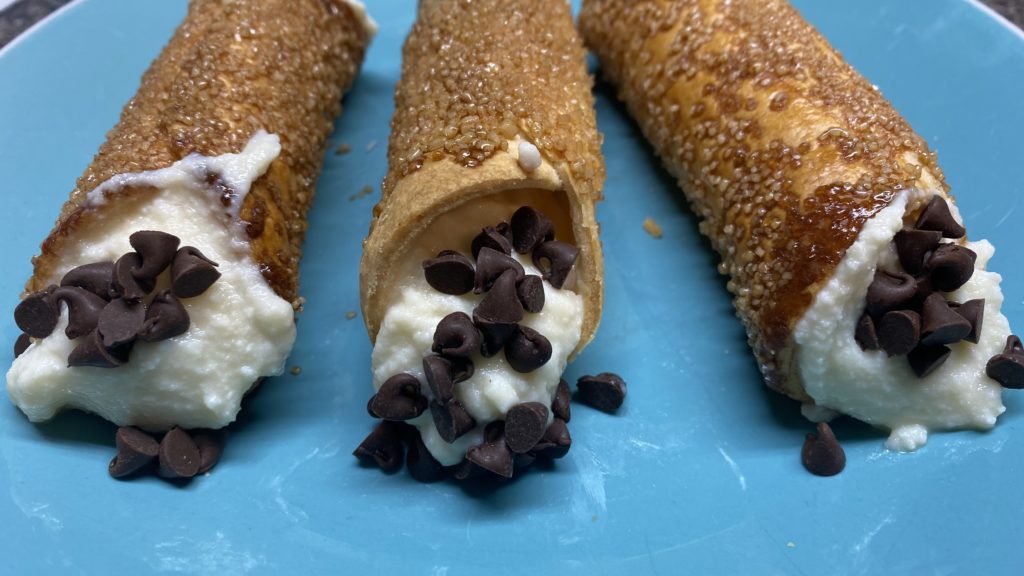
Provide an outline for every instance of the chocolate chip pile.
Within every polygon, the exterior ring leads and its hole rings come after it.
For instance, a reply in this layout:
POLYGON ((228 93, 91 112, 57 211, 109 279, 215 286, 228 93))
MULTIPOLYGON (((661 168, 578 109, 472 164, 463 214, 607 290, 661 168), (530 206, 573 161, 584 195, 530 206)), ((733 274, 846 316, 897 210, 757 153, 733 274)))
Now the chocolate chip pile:
MULTIPOLYGON (((404 422, 420 416, 429 408, 434 425, 442 439, 450 443, 477 427, 477 423, 456 397, 456 386, 474 374, 473 353, 489 358, 503 352, 510 367, 520 373, 530 373, 549 362, 553 347, 544 335, 520 323, 526 313, 540 313, 544 306, 544 279, 557 289, 562 289, 580 252, 577 247, 554 239, 554 226, 548 217, 526 205, 515 212, 510 221, 486 227, 471 242, 472 259, 459 251, 446 250, 422 264, 426 281, 433 289, 448 295, 484 294, 471 316, 459 311, 445 316, 434 329, 432 354, 423 358, 423 370, 431 398, 424 394, 420 380, 407 372, 389 377, 367 404, 370 416, 383 420, 353 453, 356 457, 390 472, 401 469, 405 445, 409 450, 404 460, 412 477, 427 483, 451 476, 459 480, 489 475, 507 479, 513 476, 515 469, 529 466, 538 458, 554 459, 564 457, 572 443, 566 423, 570 420, 570 392, 568 382, 560 380, 551 408, 533 401, 512 406, 503 419, 484 426, 482 443, 470 448, 461 464, 446 468, 434 459, 424 445, 417 430, 404 422), (525 274, 523 266, 512 256, 512 251, 531 256, 541 276, 525 274)), ((579 379, 580 398, 605 411, 613 413, 623 402, 626 384, 617 375, 603 374, 579 379)))
POLYGON ((189 246, 179 248, 180 238, 158 231, 137 231, 128 239, 134 250, 114 261, 96 262, 77 267, 66 273, 59 286, 53 285, 25 297, 16 308, 14 314, 16 323, 23 333, 16 342, 14 351, 16 357, 27 349, 32 338, 47 338, 57 326, 62 301, 68 306, 69 319, 65 334, 70 339, 82 338, 68 357, 68 367, 87 366, 111 368, 126 364, 135 341, 157 342, 182 334, 190 327, 189 315, 179 299, 198 296, 207 290, 220 276, 216 263, 207 258, 196 248, 189 246), (171 289, 163 290, 146 300, 155 289, 157 277, 170 267, 171 289))
POLYGON ((213 468, 219 460, 223 451, 225 432, 221 430, 196 430, 188 431, 175 427, 166 433, 159 441, 151 435, 135 427, 120 427, 115 436, 117 454, 108 465, 108 473, 115 478, 124 478, 155 472, 158 476, 168 479, 187 479, 206 472, 213 468))

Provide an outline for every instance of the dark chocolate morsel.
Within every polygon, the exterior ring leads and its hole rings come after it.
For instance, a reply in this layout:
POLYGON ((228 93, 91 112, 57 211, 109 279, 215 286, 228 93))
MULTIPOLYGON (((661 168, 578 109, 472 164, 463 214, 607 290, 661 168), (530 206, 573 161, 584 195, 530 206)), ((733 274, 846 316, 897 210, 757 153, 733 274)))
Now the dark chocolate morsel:
POLYGON ((114 267, 114 261, 102 261, 79 266, 66 273, 60 282, 61 286, 72 286, 82 288, 89 291, 106 300, 110 300, 114 267))
POLYGON ((187 331, 190 325, 189 315, 180 300, 169 290, 165 290, 156 295, 146 311, 145 319, 138 333, 138 340, 146 342, 155 342, 165 340, 181 334, 187 331))
POLYGON ((452 363, 448 360, 440 356, 428 356, 423 358, 423 368, 426 379, 435 399, 439 402, 446 403, 454 399, 454 384, 452 363))
POLYGON ((404 435, 408 449, 406 463, 409 474, 417 481, 425 483, 437 482, 445 477, 445 469, 430 453, 423 442, 418 431, 414 430, 404 435))
POLYGON ((130 252, 123 255, 114 263, 111 286, 111 297, 119 297, 133 301, 140 301, 155 288, 155 278, 136 278, 134 272, 142 267, 142 258, 137 252, 130 252))
POLYGON ((158 474, 162 477, 172 479, 194 477, 199 471, 201 459, 198 447, 188 433, 180 428, 175 427, 166 433, 160 443, 158 457, 159 463, 158 474))
POLYGON ((134 342, 139 331, 143 326, 146 315, 146 309, 142 302, 125 300, 120 298, 116 298, 107 304, 100 313, 96 327, 101 336, 104 347, 111 348, 125 345, 134 342))
POLYGON ((922 378, 928 375, 946 361, 952 351, 945 345, 927 346, 922 344, 907 354, 907 358, 911 368, 918 377, 922 378))
POLYGON ((572 440, 566 422, 556 417, 552 423, 547 429, 541 439, 531 451, 535 456, 554 459, 562 458, 567 454, 571 447, 572 440))
POLYGON ((545 301, 545 296, 542 277, 535 275, 527 275, 517 283, 517 295, 526 312, 534 313, 538 313, 542 311, 545 301))
POLYGON ((94 330, 82 338, 81 342, 72 350, 68 357, 68 367, 82 367, 86 366, 106 368, 113 368, 124 364, 128 361, 131 349, 130 345, 113 348, 109 349, 103 346, 102 338, 98 330, 94 330))
POLYGON ((552 412, 556 418, 569 422, 571 418, 571 410, 570 406, 571 398, 571 393, 569 385, 566 380, 560 378, 552 404, 552 412))
POLYGON ((916 296, 916 283, 914 278, 908 274, 902 273, 892 273, 879 270, 875 275, 872 282, 868 288, 866 298, 866 305, 868 313, 877 319, 892 310, 898 309, 906 305, 916 296))
POLYGON ((18 336, 15 342, 13 350, 15 358, 19 357, 31 344, 31 339, 28 334, 23 333, 18 336))
POLYGON ((478 258, 479 253, 483 247, 492 249, 510 256, 512 249, 512 244, 510 238, 511 235, 508 223, 503 223, 496 227, 488 226, 482 229, 481 233, 474 238, 471 243, 471 251, 473 258, 478 258))
POLYGON ((529 373, 541 367, 550 360, 552 353, 552 347, 550 341, 540 333, 524 325, 519 325, 515 333, 505 346, 505 356, 510 366, 519 373, 529 373))
POLYGON ((130 475, 153 462, 158 457, 159 444, 154 438, 145 432, 135 427, 121 427, 116 431, 115 442, 118 452, 108 465, 108 473, 115 478, 121 478, 130 475))
POLYGON ((441 354, 452 357, 468 358, 479 350, 482 342, 482 336, 470 317, 462 312, 454 312, 444 317, 438 324, 433 335, 432 351, 441 354))
POLYGON ((198 429, 191 431, 191 436, 199 451, 200 457, 200 465, 197 474, 204 474, 214 467, 219 461, 223 453, 225 443, 226 431, 222 429, 215 430, 211 429, 198 429))
POLYGON ((474 310, 474 318, 478 317, 490 323, 511 324, 519 322, 523 317, 523 308, 516 293, 516 287, 517 275, 515 270, 506 270, 498 278, 490 290, 474 310))
POLYGON ((474 428, 476 424, 475 420, 457 400, 453 400, 443 403, 431 399, 430 406, 432 418, 438 433, 445 442, 451 443, 474 428))
POLYGON ((504 434, 500 432, 501 428, 501 421, 490 423, 485 431, 485 440, 482 444, 474 446, 467 451, 466 459, 471 462, 492 473, 504 478, 512 478, 514 469, 513 455, 505 441, 504 434))
POLYGON ((880 349, 880 345, 874 321, 870 315, 865 313, 858 322, 855 332, 855 340, 863 350, 871 351, 880 349))
POLYGON ((953 218, 946 200, 936 194, 929 202, 918 218, 914 228, 925 230, 940 231, 945 238, 959 238, 963 237, 965 233, 965 229, 953 218))
POLYGON ((69 318, 65 333, 70 340, 91 333, 96 327, 103 310, 107 305, 108 301, 83 288, 68 286, 63 286, 54 291, 52 298, 55 303, 64 302, 68 305, 69 318))
POLYGON ((171 265, 172 292, 180 298, 186 298, 198 296, 204 292, 220 277, 220 273, 216 270, 217 263, 208 258, 197 248, 190 246, 185 246, 178 250, 171 265))
POLYGON ((580 251, 576 246, 563 242, 551 240, 542 244, 535 249, 532 256, 533 263, 542 273, 543 279, 548 281, 555 288, 561 289, 573 268, 580 251))
POLYGON ((56 286, 50 286, 45 289, 30 294, 20 301, 14 312, 15 323, 21 330, 30 336, 37 338, 44 338, 50 335, 56 327, 59 316, 59 307, 56 300, 50 297, 57 288, 56 286))
POLYGON ((878 335, 881 348, 890 356, 898 356, 905 355, 918 346, 920 338, 920 316, 912 310, 900 310, 888 312, 884 315, 878 325, 878 335))
POLYGON ((435 258, 426 260, 422 263, 425 279, 430 286, 441 293, 453 295, 460 295, 468 292, 474 288, 474 269, 472 261, 463 254, 453 251, 443 251, 435 258))
POLYGON ((827 423, 822 422, 817 424, 817 436, 811 432, 807 434, 801 453, 801 459, 805 468, 814 475, 826 477, 837 475, 845 468, 846 460, 845 451, 836 439, 830 427, 827 423))
POLYGON ((505 345, 512 337, 516 331, 517 324, 513 323, 508 324, 489 321, 479 317, 475 310, 473 319, 476 326, 480 329, 483 340, 480 349, 481 354, 485 357, 492 357, 502 350, 505 345))
POLYGON ((515 250, 522 255, 528 253, 543 242, 554 238, 554 226, 547 216, 535 209, 528 206, 523 206, 514 213, 511 219, 512 243, 515 250))
POLYGON ((494 283, 504 272, 511 269, 515 272, 515 282, 520 281, 525 275, 524 269, 518 261, 510 256, 486 247, 481 249, 478 256, 474 280, 474 292, 478 294, 491 290, 494 283))
POLYGON ((942 236, 941 231, 905 229, 897 233, 894 238, 897 253, 900 263, 907 272, 913 275, 920 273, 924 268, 926 256, 938 246, 942 236))
POLYGON ((608 413, 612 413, 618 410, 622 404, 626 395, 627 388, 625 383, 620 376, 612 373, 602 373, 595 376, 584 376, 578 379, 577 386, 579 393, 579 399, 586 404, 608 413))
MULTIPOLYGON (((964 340, 976 344, 979 342, 984 320, 984 299, 975 299, 963 303, 955 307, 955 311, 968 321, 971 326, 971 330, 964 340)), ((951 302, 950 307, 954 306, 951 302)))
POLYGON ((383 383, 371 400, 369 406, 370 413, 383 420, 404 421, 417 417, 427 409, 427 398, 421 394, 421 384, 417 378, 407 373, 400 373, 389 378, 383 383))
POLYGON ((968 336, 971 331, 971 323, 950 307, 942 293, 932 293, 924 302, 921 315, 921 345, 926 346, 935 346, 956 343, 968 336))
POLYGON ((546 430, 549 411, 545 405, 538 402, 528 402, 513 406, 507 413, 505 417, 505 441, 511 451, 518 454, 522 454, 531 450, 542 438, 546 430))
POLYGON ((972 250, 953 243, 947 243, 939 246, 928 260, 926 266, 934 288, 944 292, 951 292, 963 286, 973 275, 976 255, 972 250))
MULTIPOLYGON (((354 451, 353 455, 365 462, 374 464, 386 472, 394 472, 402 468, 404 453, 402 423, 384 421, 379 423, 354 451)), ((413 434, 419 434, 414 430, 413 434)))
POLYGON ((154 281, 173 261, 180 242, 178 237, 164 232, 144 230, 133 233, 129 238, 129 243, 140 256, 142 262, 140 267, 131 272, 138 279, 146 281, 154 281))
POLYGON ((986 365, 986 374, 1006 388, 1017 389, 1024 389, 1024 349, 1019 338, 1015 334, 1007 337, 1007 342, 1003 352, 992 357, 986 365))

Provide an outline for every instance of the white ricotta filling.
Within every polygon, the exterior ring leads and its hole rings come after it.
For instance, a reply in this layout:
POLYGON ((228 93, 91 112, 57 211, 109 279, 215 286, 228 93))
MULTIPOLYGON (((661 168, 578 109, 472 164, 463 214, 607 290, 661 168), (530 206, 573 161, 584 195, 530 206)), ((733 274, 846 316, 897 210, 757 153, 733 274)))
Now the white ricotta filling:
POLYGON ((919 192, 903 192, 886 208, 867 221, 859 235, 795 329, 796 359, 805 388, 818 408, 807 408, 804 412, 809 418, 829 416, 827 409, 846 414, 892 432, 885 445, 892 450, 910 451, 926 444, 929 431, 959 429, 990 429, 1005 409, 1001 401, 1002 386, 985 375, 985 365, 993 355, 1000 353, 1010 332, 1007 319, 1000 312, 1003 296, 999 287, 1001 276, 984 269, 995 250, 985 239, 965 244, 978 255, 973 276, 963 287, 947 296, 958 303, 981 298, 986 299, 980 343, 959 342, 950 346, 952 351, 945 363, 923 379, 915 376, 905 357, 888 357, 884 351, 864 351, 854 339, 855 326, 864 310, 866 293, 877 268, 893 269, 897 260, 892 243, 893 237, 901 229, 911 194, 932 195, 919 192))
MULTIPOLYGON (((6 376, 9 397, 33 421, 47 420, 66 407, 91 411, 119 425, 134 425, 156 431, 176 425, 188 428, 220 428, 235 420, 243 396, 259 378, 281 373, 296 336, 292 306, 270 288, 250 255, 236 212, 253 181, 263 174, 280 151, 279 137, 261 131, 254 136, 241 153, 210 157, 192 155, 162 170, 116 176, 89 194, 88 202, 94 205, 111 200, 105 193, 125 185, 154 187, 121 198, 99 213, 63 251, 55 282, 73 267, 97 261, 114 260, 132 249, 127 238, 137 230, 160 230, 180 237, 183 245, 193 245, 219 264, 220 278, 202 295, 182 300, 192 322, 187 333, 158 343, 136 342, 128 363, 117 368, 67 367, 67 356, 79 341, 66 339, 67 309, 63 304, 58 328, 48 337, 33 343, 13 364, 6 376), (204 183, 208 171, 217 172, 236 194, 233 213, 225 217, 223 205, 204 183)), ((159 278, 157 291, 169 285, 169 271, 159 278)))

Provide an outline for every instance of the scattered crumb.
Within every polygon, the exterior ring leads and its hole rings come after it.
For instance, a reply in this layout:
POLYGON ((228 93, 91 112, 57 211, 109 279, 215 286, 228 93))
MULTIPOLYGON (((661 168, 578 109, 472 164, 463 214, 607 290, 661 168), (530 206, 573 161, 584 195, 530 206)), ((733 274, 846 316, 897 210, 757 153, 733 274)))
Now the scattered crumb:
POLYGON ((663 237, 663 232, 660 226, 651 218, 647 217, 643 222, 643 227, 645 231, 655 239, 659 239, 663 237))
POLYGON ((351 145, 347 143, 341 143, 335 150, 335 154, 345 154, 349 153, 352 149, 351 145))
POLYGON ((290 372, 293 376, 297 376, 301 374, 302 370, 302 367, 298 365, 295 365, 291 367, 290 372))
POLYGON ((796 546, 796 544, 794 542, 790 541, 786 543, 787 548, 795 548, 796 546))
POLYGON ((377 144, 377 140, 372 140, 367 144, 366 148, 366 152, 370 152, 375 148, 377 144))
POLYGON ((294 310, 297 312, 301 312, 304 310, 305 298, 301 296, 292 302, 293 311, 294 310))
POLYGON ((354 310, 349 310, 345 315, 346 319, 351 320, 355 318, 357 314, 354 310))

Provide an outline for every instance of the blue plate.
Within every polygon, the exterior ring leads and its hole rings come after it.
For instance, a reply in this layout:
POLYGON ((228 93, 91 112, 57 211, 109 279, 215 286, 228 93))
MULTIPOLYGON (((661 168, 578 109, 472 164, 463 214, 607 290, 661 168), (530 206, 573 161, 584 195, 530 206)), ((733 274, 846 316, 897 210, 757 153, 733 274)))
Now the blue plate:
MULTIPOLYGON (((357 264, 384 169, 393 89, 400 70, 400 46, 414 16, 414 0, 373 0, 370 8, 383 25, 333 135, 310 224, 302 281, 307 302, 291 364, 302 367, 301 375, 274 378, 249 400, 219 467, 181 489, 153 477, 119 483, 106 475, 114 428, 92 417, 68 413, 45 425, 31 425, 12 405, 0 404, 0 558, 6 574, 179 572, 220 574, 339 573, 470 574, 479 569, 518 573, 919 574, 1022 574, 1024 563, 1020 526, 1024 511, 1024 396, 1008 392, 1006 413, 990 433, 938 434, 914 455, 885 452, 882 433, 849 421, 836 426, 850 460, 842 476, 824 479, 809 475, 800 466, 799 449, 808 426, 795 404, 765 390, 715 266, 716 261, 677 191, 607 86, 598 87, 598 115, 608 161, 607 199, 599 209, 607 261, 607 304, 599 336, 567 373, 569 377, 611 369, 628 378, 631 393, 622 412, 612 417, 578 405, 574 410, 572 452, 551 470, 535 471, 491 494, 446 483, 427 485, 360 467, 350 453, 372 426, 364 407, 370 390, 369 345, 360 320, 345 317, 358 308, 357 264), (664 229, 664 239, 653 240, 640 225, 653 215, 664 229), (372 196, 353 198, 366 184, 378 189, 372 196), (349 155, 332 153, 341 142, 353 146, 349 155)), ((974 237, 988 237, 1001 249, 991 266, 1004 274, 1005 312, 1018 327, 1024 326, 1024 256, 1020 256, 1021 139, 1024 129, 1024 37, 974 4, 963 0, 826 2, 799 0, 797 5, 864 74, 878 84, 938 152, 974 237)), ((73 3, 0 54, 0 225, 3 234, 0 310, 12 311, 40 240, 48 233, 61 203, 137 86, 137 80, 185 13, 185 1, 91 1, 73 3)), ((9 351, 17 333, 8 311, 0 322, 2 346, 9 351)))

